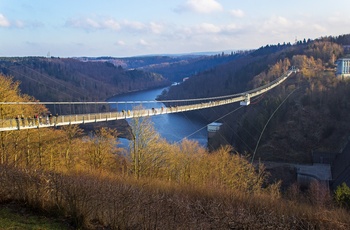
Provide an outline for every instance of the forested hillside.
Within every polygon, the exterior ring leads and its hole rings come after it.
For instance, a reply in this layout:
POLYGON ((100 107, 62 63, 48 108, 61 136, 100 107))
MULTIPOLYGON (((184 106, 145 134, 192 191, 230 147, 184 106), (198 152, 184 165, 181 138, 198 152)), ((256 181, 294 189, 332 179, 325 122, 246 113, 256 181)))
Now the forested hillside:
POLYGON ((181 84, 171 88, 169 92, 161 97, 163 99, 171 99, 190 98, 225 95, 241 92, 248 88, 248 83, 253 77, 266 69, 270 65, 274 63, 277 57, 274 57, 290 46, 289 44, 285 45, 264 47, 244 55, 239 58, 228 63, 224 64, 203 72, 201 72, 193 76, 187 81, 181 84), (263 51, 264 54, 259 54, 263 51))
POLYGON ((169 99, 191 98, 226 95, 240 92, 260 86, 275 79, 292 66, 296 66, 300 71, 280 87, 253 101, 251 105, 231 114, 229 114, 240 106, 234 105, 198 112, 197 116, 204 118, 210 122, 221 117, 220 121, 224 123, 221 133, 217 135, 217 139, 211 143, 211 147, 215 149, 222 144, 230 144, 240 151, 249 154, 253 154, 260 135, 270 117, 290 93, 292 94, 275 115, 264 132, 256 154, 257 159, 293 162, 311 162, 311 152, 317 150, 334 152, 339 151, 350 130, 348 111, 350 107, 349 100, 350 86, 348 81, 342 81, 335 76, 335 60, 346 55, 342 45, 349 45, 349 35, 336 37, 326 37, 315 40, 301 41, 294 45, 271 45, 263 47, 253 52, 248 56, 218 67, 206 72, 198 74, 182 84, 172 88, 160 98, 169 99))
POLYGON ((126 69, 137 69, 160 74, 171 82, 182 82, 184 77, 189 77, 200 72, 211 69, 216 66, 227 63, 231 61, 242 57, 251 51, 236 51, 229 54, 222 53, 220 54, 195 54, 173 55, 155 55, 123 58, 105 57, 92 58, 90 57, 82 57, 77 59, 92 62, 107 62, 116 66, 120 66, 126 69))
POLYGON ((196 58, 182 60, 178 62, 168 63, 162 63, 155 65, 151 65, 143 67, 144 70, 154 72, 161 74, 168 79, 173 82, 182 82, 183 78, 190 77, 196 74, 204 71, 209 70, 215 67, 232 61, 243 57, 251 51, 241 51, 235 53, 227 54, 223 54, 225 53, 215 55, 207 56, 203 56, 196 58))
POLYGON ((125 70, 110 63, 102 62, 83 62, 73 59, 28 57, 22 58, 0 58, 0 73, 8 76, 12 76, 14 80, 21 82, 20 87, 22 92, 33 96, 42 101, 95 101, 104 100, 114 95, 134 91, 141 90, 168 85, 168 81, 158 74, 137 70, 125 70))

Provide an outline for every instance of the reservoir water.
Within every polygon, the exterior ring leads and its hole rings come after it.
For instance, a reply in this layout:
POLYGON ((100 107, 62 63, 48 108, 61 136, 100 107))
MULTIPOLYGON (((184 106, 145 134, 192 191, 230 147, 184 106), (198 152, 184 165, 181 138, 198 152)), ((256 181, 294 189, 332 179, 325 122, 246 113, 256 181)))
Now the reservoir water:
MULTIPOLYGON (((189 118, 185 113, 176 113, 174 114, 167 114, 155 116, 151 116, 150 118, 154 125, 156 131, 164 138, 170 143, 178 142, 186 138, 190 140, 196 141, 205 148, 207 145, 207 132, 206 123, 198 119, 193 118, 189 118)), ((165 88, 161 88, 144 91, 142 91, 114 96, 107 101, 115 101, 119 102, 128 101, 154 101, 158 95, 160 95, 165 88)), ((130 110, 134 107, 139 105, 139 102, 134 104, 122 104, 117 107, 118 111, 125 110, 130 110)), ((156 102, 155 103, 142 105, 143 107, 148 108, 165 106, 162 103, 156 102)), ((121 140, 124 146, 126 140, 121 140)))

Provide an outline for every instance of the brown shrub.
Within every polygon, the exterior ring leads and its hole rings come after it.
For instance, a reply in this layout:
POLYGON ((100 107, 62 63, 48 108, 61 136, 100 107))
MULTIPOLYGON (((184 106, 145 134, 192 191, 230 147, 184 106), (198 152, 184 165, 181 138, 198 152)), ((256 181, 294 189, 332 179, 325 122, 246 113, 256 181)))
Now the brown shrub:
POLYGON ((16 200, 25 202, 34 208, 42 209, 59 213, 72 220, 75 226, 90 229, 101 227, 113 229, 207 229, 215 228, 224 229, 232 228, 255 229, 279 228, 286 229, 345 229, 350 227, 349 213, 341 209, 324 208, 319 205, 316 209, 314 206, 287 201, 267 193, 261 193, 251 194, 223 188, 215 188, 208 186, 179 185, 158 180, 137 180, 127 177, 123 178, 104 174, 88 174, 80 172, 73 172, 68 175, 63 174, 20 169, 1 165, 0 170, 1 179, 0 200, 16 200))

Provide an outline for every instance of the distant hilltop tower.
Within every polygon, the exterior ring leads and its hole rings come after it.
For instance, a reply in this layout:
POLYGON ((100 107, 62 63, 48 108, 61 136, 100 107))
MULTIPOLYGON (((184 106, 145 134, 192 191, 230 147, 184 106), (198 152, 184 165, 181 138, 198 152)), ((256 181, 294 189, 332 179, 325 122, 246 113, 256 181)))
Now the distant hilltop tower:
POLYGON ((47 54, 47 58, 50 58, 51 56, 49 51, 47 54))

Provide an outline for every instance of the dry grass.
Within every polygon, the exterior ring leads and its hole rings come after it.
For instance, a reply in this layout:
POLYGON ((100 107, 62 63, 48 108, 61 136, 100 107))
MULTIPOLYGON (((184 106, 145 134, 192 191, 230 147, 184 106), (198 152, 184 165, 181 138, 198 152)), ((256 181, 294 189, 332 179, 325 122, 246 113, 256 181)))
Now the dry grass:
POLYGON ((234 228, 247 229, 346 229, 350 227, 349 213, 341 209, 308 204, 274 197, 267 193, 250 194, 224 189, 218 189, 209 186, 195 187, 188 185, 178 185, 162 181, 144 180, 138 181, 124 177, 75 173, 70 175, 24 170, 1 166, 0 170, 1 180, 0 199, 22 201, 34 208, 57 213, 70 219, 75 226, 90 229, 102 228, 117 229, 226 229, 234 228))

